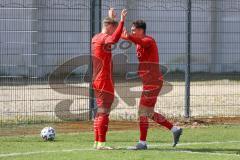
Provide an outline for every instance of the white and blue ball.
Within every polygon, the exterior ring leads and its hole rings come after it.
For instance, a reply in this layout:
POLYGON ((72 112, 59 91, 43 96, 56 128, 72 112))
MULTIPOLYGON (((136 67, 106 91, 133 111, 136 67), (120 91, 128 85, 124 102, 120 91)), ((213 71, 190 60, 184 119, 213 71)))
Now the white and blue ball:
POLYGON ((53 141, 55 138, 56 134, 54 128, 50 127, 47 127, 43 128, 40 134, 40 135, 44 141, 53 141))

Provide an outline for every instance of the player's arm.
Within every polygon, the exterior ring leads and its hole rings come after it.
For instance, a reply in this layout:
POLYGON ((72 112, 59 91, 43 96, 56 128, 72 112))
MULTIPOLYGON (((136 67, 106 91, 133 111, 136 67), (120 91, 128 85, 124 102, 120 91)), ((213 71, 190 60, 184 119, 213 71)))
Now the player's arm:
POLYGON ((124 27, 124 30, 121 36, 122 39, 130 41, 143 47, 144 48, 150 47, 152 44, 152 40, 149 38, 141 38, 135 37, 128 33, 128 32, 124 27))
POLYGON ((118 42, 121 36, 122 30, 123 30, 124 22, 125 21, 121 21, 118 26, 114 33, 106 38, 105 43, 106 44, 114 44, 118 42))
POLYGON ((141 38, 135 37, 131 35, 129 35, 128 39, 134 43, 139 45, 143 47, 143 48, 147 48, 151 46, 152 42, 152 40, 148 38, 141 38))
POLYGON ((113 44, 118 42, 121 37, 122 31, 123 31, 124 23, 125 20, 127 15, 127 10, 125 9, 123 9, 121 15, 121 19, 119 24, 117 28, 114 33, 110 36, 107 37, 105 41, 106 44, 113 44))
POLYGON ((130 41, 128 37, 129 35, 129 34, 124 26, 123 31, 121 35, 121 39, 128 41, 130 41))

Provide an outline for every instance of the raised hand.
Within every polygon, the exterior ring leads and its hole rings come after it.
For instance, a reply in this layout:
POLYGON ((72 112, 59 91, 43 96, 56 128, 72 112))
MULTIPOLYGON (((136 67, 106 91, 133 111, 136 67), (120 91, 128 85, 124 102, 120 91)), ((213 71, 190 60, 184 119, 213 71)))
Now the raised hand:
POLYGON ((108 12, 108 16, 113 19, 116 19, 117 15, 114 8, 111 7, 108 12))
POLYGON ((121 21, 125 21, 127 14, 127 10, 125 9, 123 9, 121 13, 121 21))
POLYGON ((121 38, 128 40, 126 39, 128 39, 130 34, 129 33, 126 29, 127 28, 124 28, 122 33, 121 38))

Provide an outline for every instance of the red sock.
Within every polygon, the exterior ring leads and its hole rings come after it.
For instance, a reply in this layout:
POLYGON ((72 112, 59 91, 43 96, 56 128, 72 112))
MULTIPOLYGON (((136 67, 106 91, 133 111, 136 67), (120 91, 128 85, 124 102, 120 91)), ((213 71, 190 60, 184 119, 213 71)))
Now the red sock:
POLYGON ((98 141, 98 136, 99 138, 98 133, 98 116, 97 114, 94 120, 94 131, 95 141, 98 141))
POLYGON ((165 127, 170 130, 172 129, 173 125, 172 123, 168 121, 165 117, 158 113, 154 112, 154 113, 151 119, 161 125, 165 127))
POLYGON ((100 114, 98 118, 98 142, 106 142, 106 134, 108 130, 109 116, 109 114, 100 114))
POLYGON ((142 141, 146 141, 148 129, 149 126, 148 117, 144 116, 140 116, 139 118, 140 132, 140 140, 142 141))

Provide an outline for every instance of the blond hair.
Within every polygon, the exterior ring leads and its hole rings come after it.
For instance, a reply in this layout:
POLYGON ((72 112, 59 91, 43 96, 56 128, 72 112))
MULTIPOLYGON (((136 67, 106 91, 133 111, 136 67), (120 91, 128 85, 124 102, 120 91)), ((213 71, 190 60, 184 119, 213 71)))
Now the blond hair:
POLYGON ((111 24, 115 26, 118 25, 118 21, 117 21, 114 19, 110 17, 105 17, 103 20, 103 26, 105 26, 111 24))

